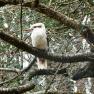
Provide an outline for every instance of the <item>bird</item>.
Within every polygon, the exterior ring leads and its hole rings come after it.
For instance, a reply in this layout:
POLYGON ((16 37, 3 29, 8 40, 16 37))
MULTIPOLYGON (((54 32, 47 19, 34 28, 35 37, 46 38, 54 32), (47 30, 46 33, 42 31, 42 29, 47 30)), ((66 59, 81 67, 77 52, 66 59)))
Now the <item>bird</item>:
MULTIPOLYGON (((48 47, 47 42, 47 37, 45 25, 42 23, 36 23, 30 26, 30 30, 28 30, 31 34, 32 46, 40 49, 47 50, 48 47)), ((37 62, 36 63, 38 67, 38 69, 47 69, 47 60, 46 59, 37 57, 37 60, 36 58, 37 62)))

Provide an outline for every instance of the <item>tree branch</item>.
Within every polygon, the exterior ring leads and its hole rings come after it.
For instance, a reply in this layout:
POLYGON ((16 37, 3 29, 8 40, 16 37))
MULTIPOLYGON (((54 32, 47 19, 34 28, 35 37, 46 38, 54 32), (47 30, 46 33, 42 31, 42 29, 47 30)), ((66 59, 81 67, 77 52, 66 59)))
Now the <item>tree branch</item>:
POLYGON ((0 71, 11 72, 13 72, 17 74, 21 71, 19 69, 15 69, 5 68, 0 68, 0 71))
MULTIPOLYGON (((42 75, 54 75, 54 74, 56 71, 56 69, 43 69, 41 70, 35 70, 29 73, 29 79, 30 81, 32 77, 42 75)), ((63 74, 64 76, 68 76, 66 69, 59 69, 57 73, 58 74, 63 74)))
MULTIPOLYGON (((65 24, 65 25, 73 28, 77 30, 79 30, 80 24, 75 20, 71 18, 70 18, 67 16, 58 12, 54 11, 54 9, 50 8, 45 5, 39 3, 39 0, 32 0, 32 2, 25 2, 24 1, 23 6, 26 7, 32 8, 39 12, 44 14, 51 18, 52 18, 60 22, 61 23, 65 24)), ((3 6, 7 4, 11 4, 16 5, 14 4, 19 4, 19 0, 0 0, 0 6, 3 6), (4 5, 1 4, 2 2, 3 4, 4 5)))
POLYGON ((29 83, 21 86, 8 88, 0 88, 0 94, 19 94, 23 93, 27 91, 29 91, 33 89, 34 89, 35 85, 31 83, 29 83))
POLYGON ((0 32, 0 38, 5 41, 13 45, 19 49, 20 49, 27 52, 32 54, 36 56, 37 57, 44 58, 54 61, 62 63, 72 63, 76 62, 89 61, 94 61, 94 54, 92 53, 83 54, 73 55, 63 56, 65 55, 58 55, 52 54, 41 49, 36 48, 34 47, 30 47, 32 46, 28 45, 22 41, 19 40, 13 37, 9 36, 9 35, 2 32, 0 32))

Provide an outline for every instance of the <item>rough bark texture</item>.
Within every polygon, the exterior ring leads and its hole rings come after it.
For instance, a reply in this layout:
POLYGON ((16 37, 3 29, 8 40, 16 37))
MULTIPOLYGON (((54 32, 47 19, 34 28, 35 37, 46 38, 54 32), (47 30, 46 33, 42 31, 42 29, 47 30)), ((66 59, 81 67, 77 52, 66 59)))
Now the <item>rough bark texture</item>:
POLYGON ((16 87, 10 88, 0 88, 0 94, 20 94, 30 90, 34 89, 35 85, 30 83, 28 84, 16 87))
MULTIPOLYGON (((47 69, 43 69, 41 70, 37 70, 30 73, 29 80, 33 79, 32 78, 32 77, 40 75, 54 75, 56 71, 55 69, 49 69, 45 70, 47 69)), ((66 69, 59 69, 57 73, 58 74, 63 74, 64 76, 68 76, 66 69)))
POLYGON ((50 60, 62 63, 71 63, 85 61, 94 61, 94 59, 89 57, 94 57, 94 55, 89 53, 83 55, 83 54, 74 55, 72 56, 73 55, 68 56, 70 55, 66 56, 62 55, 57 55, 49 53, 49 51, 47 54, 47 51, 43 50, 33 47, 32 47, 28 45, 22 41, 18 40, 17 39, 10 36, 9 35, 2 32, 0 32, 0 38, 5 41, 13 45, 19 49, 20 49, 27 52, 32 54, 36 56, 41 58, 45 58, 50 60))

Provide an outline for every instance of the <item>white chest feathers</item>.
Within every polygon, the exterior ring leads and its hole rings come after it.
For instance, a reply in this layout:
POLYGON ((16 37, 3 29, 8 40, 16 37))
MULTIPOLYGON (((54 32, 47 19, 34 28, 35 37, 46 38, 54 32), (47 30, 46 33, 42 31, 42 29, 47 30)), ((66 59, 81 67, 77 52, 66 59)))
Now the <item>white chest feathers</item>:
POLYGON ((47 47, 47 39, 46 30, 45 30, 42 28, 34 28, 31 35, 32 43, 33 47, 36 47, 42 49, 46 49, 47 47))

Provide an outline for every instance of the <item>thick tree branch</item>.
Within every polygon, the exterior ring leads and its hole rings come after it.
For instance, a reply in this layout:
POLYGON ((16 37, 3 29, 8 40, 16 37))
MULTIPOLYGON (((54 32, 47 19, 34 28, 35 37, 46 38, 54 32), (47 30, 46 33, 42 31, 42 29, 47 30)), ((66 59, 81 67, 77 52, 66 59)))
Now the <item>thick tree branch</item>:
MULTIPOLYGON (((29 81, 32 77, 36 76, 43 75, 54 75, 54 74, 56 71, 56 69, 43 69, 41 70, 35 70, 31 72, 30 71, 29 77, 29 81)), ((63 74, 64 76, 68 76, 66 69, 59 69, 57 73, 58 74, 63 74)))
MULTIPOLYGON (((30 74, 29 80, 30 79, 35 76, 46 75, 54 75, 54 74, 56 71, 56 69, 43 69, 39 70, 34 70, 28 74, 30 74)), ((19 73, 21 72, 21 70, 15 69, 4 68, 0 68, 0 71, 12 72, 19 73)), ((58 74, 65 74, 63 75, 68 76, 66 69, 59 69, 57 73, 58 74)), ((1 85, 1 84, 0 83, 0 85, 1 85)))
POLYGON ((0 7, 1 7, 5 5, 10 4, 16 5, 21 2, 18 1, 20 0, 0 0, 0 7))
POLYGON ((77 21, 71 18, 70 18, 62 13, 62 14, 58 12, 53 10, 53 9, 46 6, 47 5, 40 4, 36 7, 38 8, 35 8, 35 10, 48 16, 49 17, 54 19, 65 25, 74 29, 79 30, 80 25, 79 24, 77 21))
MULTIPOLYGON (((54 11, 54 9, 50 8, 45 5, 39 3, 38 0, 32 0, 32 2, 25 2, 24 1, 23 6, 35 9, 35 10, 48 16, 49 17, 54 19, 60 22, 61 23, 65 24, 65 25, 73 28, 77 30, 78 28, 79 30, 80 25, 77 21, 73 19, 68 17, 65 15, 58 12, 54 11)), ((19 4, 19 0, 0 0, 0 6, 2 6, 6 5, 7 4, 11 4, 16 5, 14 4, 19 4), (2 5, 2 2, 4 4, 2 5)))
POLYGON ((21 86, 8 88, 0 88, 0 94, 19 94, 23 93, 27 91, 29 91, 33 89, 34 89, 35 85, 31 83, 27 84, 21 86))
POLYGON ((92 53, 82 54, 74 55, 66 56, 62 55, 58 55, 52 54, 43 50, 35 48, 36 47, 32 47, 28 45, 22 41, 18 40, 17 39, 10 36, 9 35, 2 32, 0 32, 0 38, 5 41, 13 45, 19 49, 20 49, 27 52, 32 54, 38 57, 42 57, 53 61, 64 63, 71 63, 85 61, 94 61, 94 54, 92 53))

